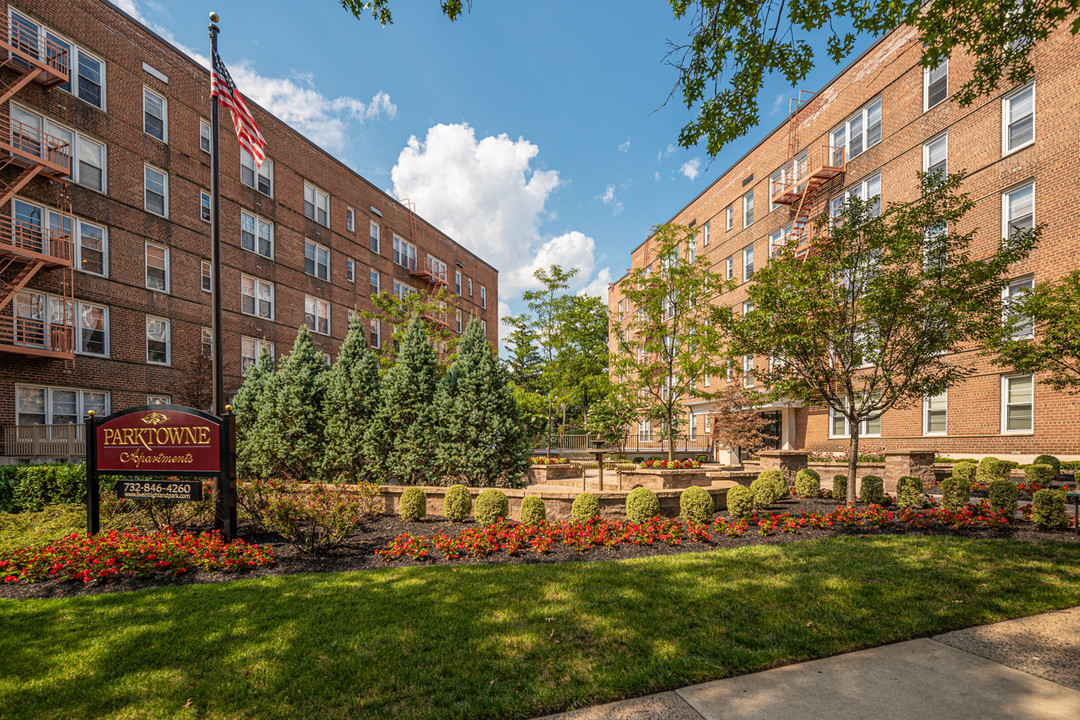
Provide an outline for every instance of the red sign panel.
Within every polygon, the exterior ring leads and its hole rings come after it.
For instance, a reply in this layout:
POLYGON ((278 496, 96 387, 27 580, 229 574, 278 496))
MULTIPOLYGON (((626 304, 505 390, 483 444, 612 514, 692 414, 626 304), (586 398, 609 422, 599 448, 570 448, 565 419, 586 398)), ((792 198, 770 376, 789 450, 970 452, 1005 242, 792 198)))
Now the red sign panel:
POLYGON ((205 416, 173 409, 168 405, 159 409, 147 409, 124 414, 105 421, 95 429, 97 471, 104 472, 152 471, 166 474, 174 472, 195 472, 220 473, 220 426, 205 416))

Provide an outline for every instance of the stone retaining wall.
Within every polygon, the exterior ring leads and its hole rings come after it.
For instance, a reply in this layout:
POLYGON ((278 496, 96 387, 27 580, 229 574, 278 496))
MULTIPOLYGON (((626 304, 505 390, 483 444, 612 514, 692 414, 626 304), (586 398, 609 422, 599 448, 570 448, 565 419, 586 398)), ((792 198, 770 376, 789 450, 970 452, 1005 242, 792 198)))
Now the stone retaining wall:
POLYGON ((555 465, 530 465, 528 473, 529 485, 545 485, 558 480, 568 480, 575 479, 580 481, 584 473, 583 467, 575 464, 559 464, 555 465))
MULTIPOLYGON (((633 470, 618 471, 617 487, 627 491, 639 485, 655 491, 673 489, 682 489, 692 485, 705 486, 711 485, 712 481, 708 476, 708 470, 704 467, 692 469, 670 469, 640 468, 633 470)), ((605 485, 609 481, 605 477, 605 485)))

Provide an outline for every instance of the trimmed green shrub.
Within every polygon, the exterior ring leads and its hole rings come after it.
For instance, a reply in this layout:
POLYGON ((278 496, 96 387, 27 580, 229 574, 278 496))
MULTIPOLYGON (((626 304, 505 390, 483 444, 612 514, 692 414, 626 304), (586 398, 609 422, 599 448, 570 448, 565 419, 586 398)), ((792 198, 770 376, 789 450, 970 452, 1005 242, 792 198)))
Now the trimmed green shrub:
POLYGON ((700 454, 695 456, 696 461, 703 463, 707 462, 709 457, 705 454, 700 454))
POLYGON ((625 505, 627 520, 636 523, 642 523, 660 514, 660 508, 659 501, 655 493, 651 489, 643 487, 636 487, 627 496, 625 505))
POLYGON ((409 522, 416 521, 426 516, 426 506, 427 500, 426 493, 417 487, 409 487, 404 490, 400 498, 399 507, 399 515, 402 520, 409 522))
POLYGON ((799 471, 796 476, 795 485, 796 494, 805 497, 816 497, 820 490, 820 474, 811 469, 807 468, 799 471))
POLYGON ((976 482, 987 485, 995 479, 1008 479, 1009 475, 1009 467, 1005 462, 993 457, 988 456, 982 459, 979 464, 976 473, 976 482))
POLYGON ((898 479, 897 495, 898 499, 898 506, 901 508, 922 508, 925 504, 925 496, 923 490, 923 485, 921 479, 911 476, 904 476, 898 479))
POLYGON ((507 518, 509 513, 509 505, 507 497, 501 490, 490 488, 481 492, 475 501, 474 514, 476 520, 479 524, 487 526, 496 523, 501 519, 507 518))
POLYGON ((738 485, 728 489, 726 499, 727 510, 730 516, 739 517, 746 517, 750 515, 753 508, 755 497, 754 492, 748 487, 742 485, 738 485))
POLYGON ((860 497, 860 501, 865 504, 883 505, 885 496, 882 477, 873 475, 867 475, 862 480, 860 497))
POLYGON ((599 516, 599 503, 597 498, 592 494, 587 492, 583 492, 575 498, 572 505, 571 512, 572 519, 578 522, 586 522, 599 516))
POLYGON ((952 476, 960 478, 968 482, 969 486, 975 482, 976 478, 978 465, 973 462, 962 461, 954 465, 952 472, 952 476))
POLYGON ((0 512, 38 512, 48 505, 84 502, 86 485, 85 464, 44 464, 4 466, 0 474, 0 512))
POLYGON ((705 523, 710 521, 715 511, 715 505, 710 493, 702 487, 692 486, 685 489, 680 496, 680 516, 687 522, 705 523))
POLYGON ((998 479, 991 482, 989 486, 989 498, 991 509, 997 511, 1005 511, 1010 519, 1016 512, 1018 508, 1018 486, 1010 480, 998 479))
POLYGON ((780 497, 778 489, 774 481, 771 477, 762 477, 763 473, 760 476, 751 482, 750 489, 753 494, 755 508, 762 509, 767 507, 777 501, 780 497))
POLYGON ((546 510, 542 498, 530 495, 522 499, 520 514, 520 523, 526 525, 536 525, 546 520, 546 510))
POLYGON ((1036 465, 1041 464, 1050 465, 1054 471, 1054 479, 1060 476, 1062 465, 1059 459, 1051 455, 1044 454, 1036 457, 1031 464, 1036 465))
POLYGON ((460 484, 455 484, 447 489, 444 499, 444 514, 447 519, 452 522, 462 522, 467 519, 472 511, 472 497, 467 487, 460 484))
POLYGON ((942 492, 942 507, 951 511, 956 511, 967 505, 970 501, 970 485, 964 478, 954 475, 944 479, 940 484, 942 492))
POLYGON ((634 457, 632 463, 640 465, 644 460, 642 457, 638 456, 634 457))
POLYGON ((1025 482, 1030 486, 1036 484, 1044 488, 1050 485, 1052 481, 1057 479, 1058 475, 1053 466, 1046 464, 1033 464, 1024 467, 1025 482))
POLYGON ((782 472, 778 470, 767 470, 759 473, 758 480, 764 480, 773 486, 774 497, 773 502, 785 497, 790 493, 786 481, 782 472))
POLYGON ((832 498, 837 501, 846 501, 847 497, 847 476, 842 474, 835 474, 833 480, 832 498))
POLYGON ((1066 499, 1064 490, 1041 489, 1035 493, 1033 499, 1033 510, 1031 516, 1032 521, 1042 530, 1054 530, 1066 527, 1068 522, 1066 512, 1066 499))

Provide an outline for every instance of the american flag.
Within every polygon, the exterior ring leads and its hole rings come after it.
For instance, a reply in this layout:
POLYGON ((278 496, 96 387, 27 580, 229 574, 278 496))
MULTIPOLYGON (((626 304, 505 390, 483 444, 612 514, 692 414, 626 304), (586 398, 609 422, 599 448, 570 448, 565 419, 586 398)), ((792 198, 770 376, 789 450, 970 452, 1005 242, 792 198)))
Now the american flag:
POLYGON ((211 95, 219 98, 219 102, 230 110, 240 145, 253 159, 257 167, 261 167, 264 157, 263 149, 266 143, 234 82, 216 50, 212 54, 211 95))

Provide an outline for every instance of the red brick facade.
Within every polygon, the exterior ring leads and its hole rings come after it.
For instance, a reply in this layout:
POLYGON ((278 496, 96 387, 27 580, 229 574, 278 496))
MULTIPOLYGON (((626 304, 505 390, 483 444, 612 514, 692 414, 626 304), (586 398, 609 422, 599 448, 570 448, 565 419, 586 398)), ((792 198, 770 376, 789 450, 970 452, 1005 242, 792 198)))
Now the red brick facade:
MULTIPOLYGON (((16 423, 16 386, 108 391, 111 411, 146 403, 148 394, 174 395, 202 347, 202 329, 211 325, 211 295, 202 289, 202 262, 210 260, 210 224, 202 219, 200 192, 210 190, 210 155, 200 147, 200 120, 210 121, 209 72, 115 8, 97 0, 21 0, 3 8, 5 20, 14 11, 104 62, 103 109, 61 88, 45 89, 35 81, 18 91, 0 112, 9 116, 13 105, 106 146, 106 186, 101 193, 74 181, 66 187, 73 217, 107 229, 107 262, 102 276, 82 271, 76 258, 74 300, 108 307, 108 351, 101 357, 76 352, 73 366, 63 360, 29 356, 7 346, 0 353, 0 426, 16 423), (148 211, 144 194, 145 166, 166 172, 168 179, 167 218, 148 211), (148 363, 147 316, 170 321, 169 364, 148 363), (144 87, 167 100, 166 143, 144 131, 144 87), (146 248, 148 241, 168 250, 168 292, 148 289, 146 248)), ((227 394, 240 385, 242 337, 273 342, 278 356, 289 351, 299 326, 305 323, 305 297, 329 301, 329 334, 314 334, 316 345, 333 356, 346 333, 350 309, 371 310, 370 271, 378 272, 381 290, 392 291, 395 280, 421 291, 431 286, 392 259, 395 235, 415 245, 417 262, 422 269, 429 254, 446 264, 450 292, 455 293, 455 272, 461 273, 461 306, 465 323, 472 314, 484 320, 493 345, 497 340, 498 273, 495 269, 264 110, 251 105, 273 167, 272 193, 266 194, 241 182, 241 155, 228 112, 222 108, 220 125, 223 265, 222 280, 225 380, 227 394), (272 259, 241 248, 241 211, 273 224, 272 259), (274 284, 272 318, 241 312, 242 275, 274 284), (305 217, 305 181, 329 195, 329 227, 305 217), (329 249, 329 281, 305 272, 305 240, 329 249), (379 253, 370 249, 369 222, 379 224, 379 253), (353 260, 354 281, 347 279, 347 260, 353 260), (354 230, 347 229, 347 210, 353 210, 354 230), (481 307, 481 287, 486 290, 486 307, 481 307)), ((57 184, 38 177, 16 194, 24 201, 56 206, 57 184)), ((24 292, 56 292, 58 272, 38 272, 24 292)), ((18 76, 12 68, 1 68, 0 86, 18 76)), ((11 181, 18 168, 7 168, 0 179, 11 181)), ((11 201, 0 209, 0 216, 14 212, 11 201)), ((381 339, 389 339, 390 327, 382 327, 381 339)), ((455 315, 449 312, 450 327, 456 330, 455 315)))
MULTIPOLYGON (((919 192, 916 171, 927 169, 927 143, 947 135, 947 165, 950 173, 963 169, 969 174, 964 187, 976 204, 958 231, 979 230, 973 255, 988 254, 1003 235, 1005 193, 1034 184, 1034 224, 1047 224, 1041 242, 1028 259, 1014 267, 1011 277, 1050 281, 1080 267, 1080 215, 1075 210, 1071 187, 1080 169, 1080 94, 1080 45, 1066 24, 1034 50, 1034 141, 1014 148, 1007 145, 1005 113, 1014 110, 1009 120, 1023 122, 1027 89, 1006 86, 964 108, 947 98, 927 109, 927 79, 920 64, 920 46, 912 28, 901 28, 882 39, 820 91, 799 115, 799 149, 829 145, 831 132, 859 110, 880 99, 880 140, 848 160, 845 173, 827 183, 817 194, 812 217, 826 211, 828 200, 880 173, 880 193, 885 204, 912 198, 919 192)), ((976 376, 948 392, 945 434, 924 433, 924 402, 883 416, 880 437, 864 438, 863 447, 930 448, 949 454, 1032 454, 1046 452, 1080 456, 1080 397, 1055 392, 1034 378, 1030 431, 1004 432, 1003 385, 1008 374, 979 357, 976 376)), ((743 250, 752 245, 758 266, 768 260, 770 234, 790 223, 795 213, 789 205, 770 206, 769 176, 788 160, 788 125, 784 122, 669 221, 709 228, 709 245, 704 245, 705 230, 699 233, 697 251, 712 260, 714 273, 726 274, 727 258, 733 258, 734 278, 744 284, 716 302, 736 307, 747 297, 742 265, 743 250), (743 197, 754 190, 754 221, 744 228, 743 197), (730 206, 732 227, 726 228, 730 206)), ((841 450, 847 447, 846 437, 831 437, 828 413, 823 408, 800 408, 784 413, 795 425, 784 430, 793 449, 841 450)), ((947 72, 949 95, 970 77, 971 59, 957 56, 949 61, 947 72)), ((646 244, 632 251, 633 267, 646 266, 646 244)), ((616 287, 608 302, 615 314, 622 298, 616 287)), ((724 377, 711 379, 713 392, 725 383, 724 377)), ((1016 138, 1023 138, 1024 130, 1017 124, 1016 138)), ((704 418, 698 417, 698 433, 703 431, 704 418)))

